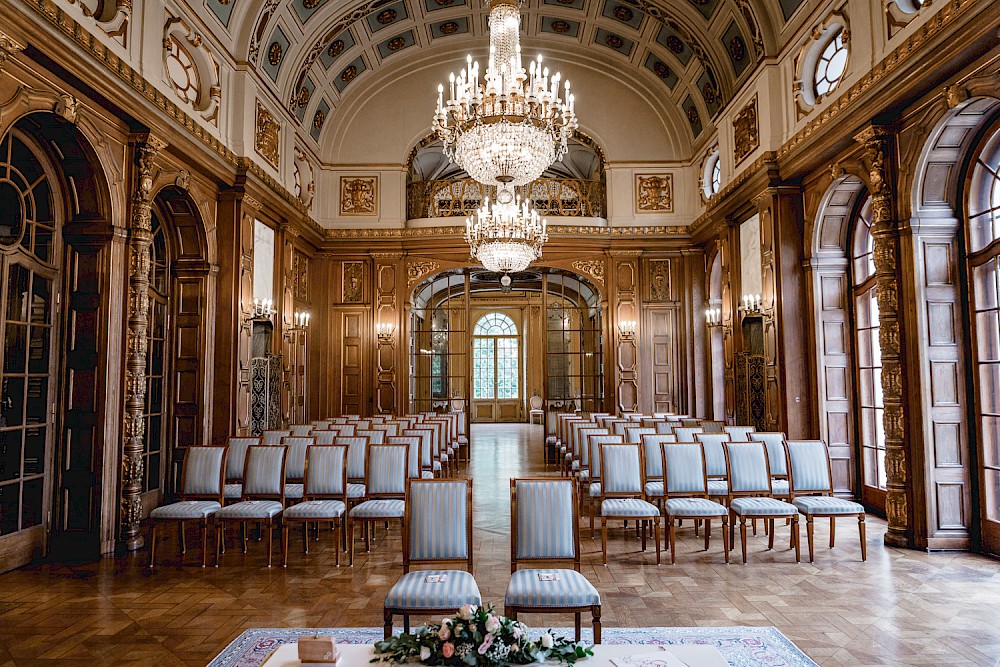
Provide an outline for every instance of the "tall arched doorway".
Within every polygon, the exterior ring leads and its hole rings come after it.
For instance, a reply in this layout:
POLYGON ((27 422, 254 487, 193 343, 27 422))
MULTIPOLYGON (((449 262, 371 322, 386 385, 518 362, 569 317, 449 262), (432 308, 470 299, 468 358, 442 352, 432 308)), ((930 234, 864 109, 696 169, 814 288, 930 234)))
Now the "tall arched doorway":
POLYGON ((518 326, 510 316, 502 312, 491 312, 479 317, 473 330, 472 399, 472 418, 478 422, 511 422, 520 420, 521 366, 521 346, 518 326))

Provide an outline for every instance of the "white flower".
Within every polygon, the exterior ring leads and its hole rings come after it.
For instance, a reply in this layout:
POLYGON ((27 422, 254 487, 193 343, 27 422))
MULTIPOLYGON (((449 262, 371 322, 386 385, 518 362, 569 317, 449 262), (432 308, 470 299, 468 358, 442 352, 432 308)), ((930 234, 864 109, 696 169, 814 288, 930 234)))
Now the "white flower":
POLYGON ((420 652, 420 661, 424 661, 428 660, 431 656, 431 649, 426 646, 422 646, 420 652))
POLYGON ((550 633, 546 633, 541 636, 540 641, 541 646, 545 649, 550 649, 553 645, 553 638, 550 633))
POLYGON ((460 608, 459 613, 459 617, 463 620, 471 620, 476 611, 476 607, 474 605, 466 604, 460 608))
POLYGON ((499 620, 496 616, 491 614, 489 615, 485 624, 485 628, 488 633, 495 633, 501 628, 501 624, 499 620))
POLYGON ((451 627, 452 623, 452 619, 450 618, 444 618, 446 619, 442 619, 441 625, 444 626, 451 627))

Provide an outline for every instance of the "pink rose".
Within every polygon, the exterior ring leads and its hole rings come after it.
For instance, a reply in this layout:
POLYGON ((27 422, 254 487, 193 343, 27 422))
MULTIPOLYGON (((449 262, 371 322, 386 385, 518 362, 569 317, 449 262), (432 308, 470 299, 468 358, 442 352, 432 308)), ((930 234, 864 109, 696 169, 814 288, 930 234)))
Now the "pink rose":
POLYGON ((454 654, 455 650, 454 644, 450 642, 445 642, 442 646, 442 653, 444 658, 447 659, 451 658, 454 654))
POLYGON ((447 641, 451 635, 450 628, 446 625, 441 627, 438 633, 439 639, 443 641, 447 641))
POLYGON ((493 642, 494 636, 490 633, 485 636, 484 641, 478 649, 478 653, 484 656, 489 649, 493 642))

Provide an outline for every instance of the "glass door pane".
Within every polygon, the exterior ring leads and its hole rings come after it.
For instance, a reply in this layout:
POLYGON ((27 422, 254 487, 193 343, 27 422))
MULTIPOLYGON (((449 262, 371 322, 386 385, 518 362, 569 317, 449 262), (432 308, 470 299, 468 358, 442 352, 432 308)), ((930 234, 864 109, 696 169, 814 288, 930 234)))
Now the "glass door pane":
POLYGON ((519 347, 517 338, 496 338, 497 370, 496 374, 497 384, 496 394, 498 399, 517 399, 519 395, 519 366, 518 351, 519 347))
POLYGON ((495 372, 496 360, 494 339, 476 337, 474 341, 473 353, 474 357, 474 391, 473 398, 479 400, 496 398, 496 381, 495 372))

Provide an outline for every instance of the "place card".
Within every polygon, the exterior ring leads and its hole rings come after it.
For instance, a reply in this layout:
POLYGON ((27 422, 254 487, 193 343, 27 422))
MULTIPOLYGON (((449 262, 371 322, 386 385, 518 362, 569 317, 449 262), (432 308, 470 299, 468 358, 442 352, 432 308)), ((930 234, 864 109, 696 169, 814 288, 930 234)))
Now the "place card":
POLYGON ((539 581, 546 582, 559 581, 559 572, 539 572, 537 575, 539 581))
POLYGON ((318 666, 328 667, 330 665, 334 665, 340 660, 340 653, 335 644, 333 637, 329 636, 304 636, 298 639, 298 656, 303 667, 318 666))
POLYGON ((611 658, 610 662, 617 667, 688 667, 688 663, 681 660, 675 656, 662 649, 657 652, 645 653, 611 658))
POLYGON ((448 581, 448 574, 442 574, 432 574, 424 576, 424 582, 429 584, 438 583, 444 583, 448 581))

